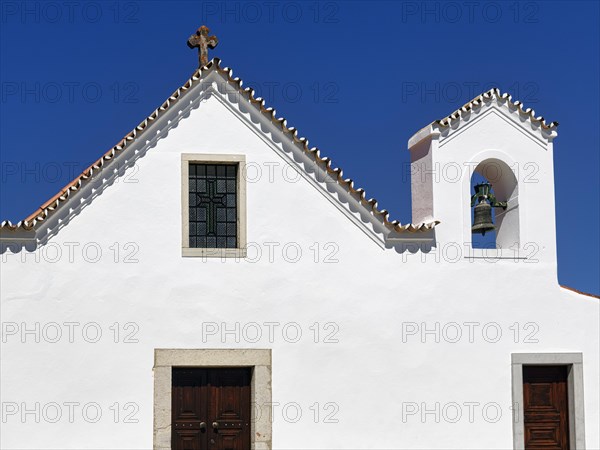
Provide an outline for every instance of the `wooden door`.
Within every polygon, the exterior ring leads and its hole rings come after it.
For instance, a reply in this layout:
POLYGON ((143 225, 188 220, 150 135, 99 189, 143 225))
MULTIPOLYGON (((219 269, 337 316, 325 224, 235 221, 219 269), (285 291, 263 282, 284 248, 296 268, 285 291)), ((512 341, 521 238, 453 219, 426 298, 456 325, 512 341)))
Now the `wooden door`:
POLYGON ((251 373, 249 368, 226 368, 212 369, 190 368, 173 368, 172 379, 172 450, 246 450, 250 448, 250 385, 251 373))
POLYGON ((569 431, 567 378, 568 372, 568 366, 523 366, 525 445, 525 450, 569 450, 569 431))

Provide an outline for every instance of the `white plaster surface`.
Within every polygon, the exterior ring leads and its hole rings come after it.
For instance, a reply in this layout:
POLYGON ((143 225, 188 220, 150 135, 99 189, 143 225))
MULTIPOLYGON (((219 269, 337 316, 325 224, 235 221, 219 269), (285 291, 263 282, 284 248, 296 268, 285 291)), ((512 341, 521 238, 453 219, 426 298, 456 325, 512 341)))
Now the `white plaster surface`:
MULTIPOLYGON (((428 253, 404 253, 376 244, 383 237, 354 213, 343 214, 315 182, 282 169, 290 149, 263 119, 240 113, 213 95, 190 112, 174 109, 170 131, 165 130, 166 118, 156 125, 162 137, 123 176, 100 193, 83 192, 82 207, 37 253, 2 254, 1 279, 3 337, 0 392, 3 409, 0 446, 7 449, 148 449, 153 447, 153 376, 167 376, 154 370, 154 349, 272 348, 272 396, 276 403, 272 432, 273 449, 409 448, 424 449, 506 449, 512 447, 511 396, 511 353, 582 352, 587 448, 599 448, 599 300, 561 289, 557 284, 552 155, 552 146, 514 121, 510 123, 494 110, 485 118, 434 142, 430 157, 433 162, 476 162, 487 154, 540 165, 537 183, 519 183, 521 243, 535 242, 540 250, 530 259, 466 259, 468 182, 436 182, 422 190, 416 210, 441 221, 435 232, 437 247, 428 253), (181 153, 244 154, 247 164, 262 168, 262 178, 247 183, 247 260, 181 257, 181 153), (237 322, 247 335, 206 335, 208 322, 233 331, 237 322), (82 338, 83 324, 98 324, 103 334, 96 344, 82 338), (103 416, 93 423, 82 416, 82 404, 98 403, 103 416), (62 405, 62 417, 52 424, 52 403, 62 405), (59 324, 64 336, 53 344, 54 332, 49 323, 59 324), (77 322, 71 344, 65 322, 77 322), (67 402, 78 402, 71 424, 67 402), (252 322, 260 325, 263 339, 255 339, 252 322), (41 332, 23 335, 23 326, 33 330, 38 322, 41 332), (22 415, 23 407, 34 410, 37 403, 41 412, 22 415), (124 416, 133 411, 136 423, 125 423, 124 416), (91 262, 98 247, 103 253, 98 262, 91 262), (279 323, 270 337, 267 322, 279 323), (299 341, 293 344, 298 326, 303 333, 299 341), (133 331, 136 342, 124 342, 133 331), (455 343, 456 327, 463 336, 455 343), (120 414, 115 424, 114 403, 120 414), (120 332, 115 344, 115 322, 120 332), (408 415, 415 404, 419 412, 408 415), (303 254, 294 262, 299 247, 303 254)), ((130 150, 144 153, 142 140, 130 150)), ((93 339, 95 325, 85 328, 93 339)), ((143 141, 156 135, 152 128, 143 141)), ((199 97, 200 87, 189 96, 199 97)))

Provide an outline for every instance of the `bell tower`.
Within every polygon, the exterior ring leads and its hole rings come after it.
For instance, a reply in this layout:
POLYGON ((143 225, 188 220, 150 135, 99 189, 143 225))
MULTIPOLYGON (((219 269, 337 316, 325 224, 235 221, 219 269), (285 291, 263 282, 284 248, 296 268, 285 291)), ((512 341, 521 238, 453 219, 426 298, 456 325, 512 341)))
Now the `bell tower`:
POLYGON ((458 245, 463 249, 465 257, 508 259, 516 259, 553 266, 556 273, 556 247, 553 154, 553 140, 557 135, 557 122, 548 124, 531 109, 524 110, 521 104, 495 88, 477 97, 449 116, 428 125, 411 137, 408 144, 411 155, 412 221, 416 223, 438 219, 440 224, 436 229, 436 246, 458 245), (495 237, 485 248, 477 248, 476 239, 487 232, 495 237))

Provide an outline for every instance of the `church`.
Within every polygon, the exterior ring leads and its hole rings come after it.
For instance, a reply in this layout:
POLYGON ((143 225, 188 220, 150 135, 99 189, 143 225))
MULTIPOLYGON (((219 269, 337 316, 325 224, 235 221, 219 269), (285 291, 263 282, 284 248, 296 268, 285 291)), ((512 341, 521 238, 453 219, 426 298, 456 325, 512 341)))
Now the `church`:
POLYGON ((142 122, 69 184, 19 223, 1 223, 1 448, 205 450, 330 449, 594 449, 600 447, 599 298, 558 284, 554 192, 553 145, 559 124, 545 120, 498 88, 483 93, 447 116, 424 126, 410 138, 412 222, 400 223, 261 99, 218 59, 207 56, 218 40, 203 26, 187 42, 199 54, 199 68, 142 122), (477 245, 483 235, 494 245, 477 245))

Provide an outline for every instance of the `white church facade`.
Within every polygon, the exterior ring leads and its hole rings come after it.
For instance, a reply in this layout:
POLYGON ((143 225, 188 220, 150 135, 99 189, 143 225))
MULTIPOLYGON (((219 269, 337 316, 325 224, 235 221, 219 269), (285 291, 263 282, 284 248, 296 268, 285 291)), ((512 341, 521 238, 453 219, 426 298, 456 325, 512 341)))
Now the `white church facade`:
POLYGON ((399 224, 314 148, 215 58, 205 64, 144 121, 64 189, 21 222, 1 225, 1 447, 13 449, 371 449, 599 449, 599 299, 558 285, 554 197, 553 144, 558 129, 498 90, 486 92, 445 118, 420 129, 407 143, 411 156, 412 224, 399 224), (497 200, 507 205, 494 208, 497 249, 472 246, 472 178, 475 172, 490 180, 497 200))

